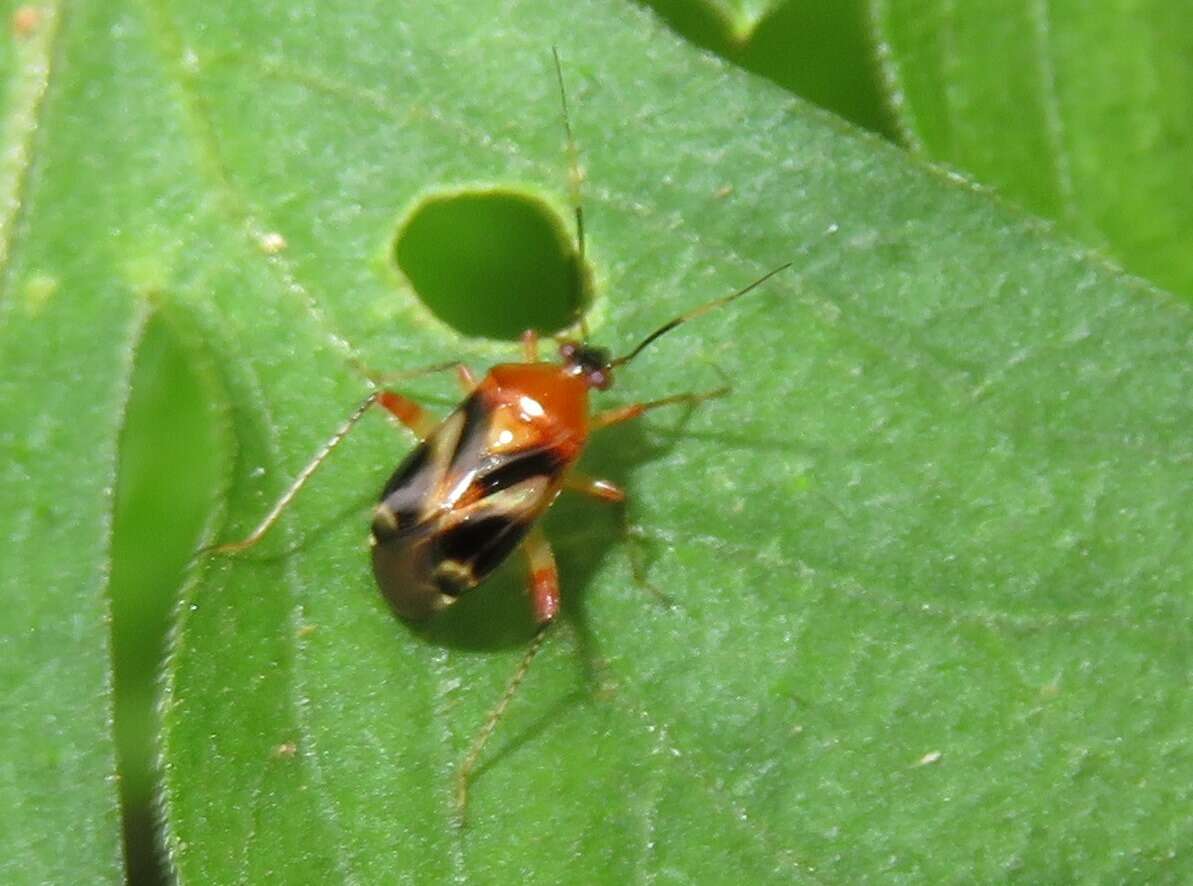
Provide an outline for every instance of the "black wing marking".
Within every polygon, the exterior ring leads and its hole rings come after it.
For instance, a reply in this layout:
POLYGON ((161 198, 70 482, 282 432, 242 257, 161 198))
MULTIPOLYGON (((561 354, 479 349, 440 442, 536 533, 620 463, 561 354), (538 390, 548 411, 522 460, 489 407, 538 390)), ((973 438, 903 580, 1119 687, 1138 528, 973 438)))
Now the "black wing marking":
POLYGON ((464 409, 457 409, 401 462, 385 485, 380 496, 379 513, 387 511, 394 519, 374 519, 374 534, 381 538, 409 534, 422 525, 434 509, 439 491, 449 468, 451 454, 456 453, 465 423, 464 409))
POLYGON ((523 539, 539 515, 549 502, 551 485, 548 477, 535 476, 511 487, 492 494, 467 507, 451 512, 435 534, 433 559, 439 563, 450 563, 450 572, 470 575, 472 586, 482 581, 509 556, 523 539))

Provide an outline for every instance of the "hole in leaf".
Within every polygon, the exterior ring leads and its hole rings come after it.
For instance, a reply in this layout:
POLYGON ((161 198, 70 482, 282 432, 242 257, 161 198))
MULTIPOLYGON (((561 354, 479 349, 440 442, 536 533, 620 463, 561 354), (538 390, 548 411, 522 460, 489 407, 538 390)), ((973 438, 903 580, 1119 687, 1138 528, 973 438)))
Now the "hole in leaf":
POLYGON ((401 226, 393 249, 396 262, 424 304, 441 320, 465 335, 514 340, 528 328, 550 335, 573 324, 590 303, 589 273, 577 254, 573 239, 557 214, 541 201, 510 190, 493 189, 460 192, 428 198, 418 205, 401 226))

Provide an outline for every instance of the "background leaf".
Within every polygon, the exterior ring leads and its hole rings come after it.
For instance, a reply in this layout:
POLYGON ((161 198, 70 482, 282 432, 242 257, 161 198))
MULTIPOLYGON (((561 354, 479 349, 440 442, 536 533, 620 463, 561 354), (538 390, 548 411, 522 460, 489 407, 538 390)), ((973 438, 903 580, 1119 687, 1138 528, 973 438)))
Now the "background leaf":
POLYGON ((1057 219, 1065 228, 1118 259, 1130 270, 1187 296, 1193 293, 1193 253, 1187 247, 1187 232, 1193 224, 1193 185, 1187 172, 1193 165, 1193 125, 1188 110, 1193 89, 1193 23, 1184 8, 1157 0, 1089 4, 1078 2, 953 3, 930 0, 875 0, 874 16, 901 129, 908 143, 1004 193, 1035 212, 1057 219))
MULTIPOLYGON (((509 345, 456 335, 427 312, 391 265, 395 230, 421 197, 474 186, 518 190, 565 220, 564 167, 549 46, 560 45, 587 171, 595 340, 622 351, 661 321, 793 257, 799 270, 725 312, 673 333, 621 374, 609 404, 717 384, 716 365, 736 380, 732 397, 597 437, 584 466, 628 486, 651 577, 677 604, 668 611, 634 583, 616 518, 588 502, 563 499, 548 517, 567 591, 564 618, 486 753, 464 832, 452 828, 451 774, 523 652, 531 628, 514 567, 430 626, 414 630, 391 618, 373 585, 362 540, 372 497, 411 440, 374 415, 345 443, 260 548, 239 558, 203 560, 180 606, 164 705, 166 846, 179 877, 199 882, 417 879, 590 880, 995 879, 1017 871, 1031 879, 1186 879, 1190 824, 1188 519, 1190 318, 1186 304, 1121 275, 1039 224, 675 40, 646 14, 606 3, 502 5, 500 9, 407 9, 361 4, 203 6, 159 3, 74 5, 57 54, 79 72, 38 128, 63 177, 56 200, 25 203, 31 233, 5 268, 4 389, 5 492, 99 552, 67 564, 3 525, 25 575, 49 590, 27 617, 36 632, 79 609, 79 588, 102 592, 104 496, 135 338, 153 306, 195 364, 216 366, 210 409, 225 415, 237 447, 220 495, 221 539, 249 529, 367 389, 356 364, 405 369, 459 355, 477 367, 512 356, 509 345), (14 297, 73 261, 81 268, 33 324, 14 297), (19 471, 41 466, 48 436, 69 460, 27 482, 19 471)), ((65 646, 24 646, 17 680, 45 671, 60 647, 102 650, 68 660, 91 679, 50 685, 57 697, 14 696, 16 717, 105 704, 100 606, 65 646)), ((90 775, 112 771, 102 722, 84 717, 40 746, 22 737, 11 760, 42 746, 90 753, 90 775)), ((112 842, 114 791, 74 789, 54 799, 112 842)), ((87 879, 102 851, 36 847, 57 879, 87 879)), ((449 378, 423 377, 407 387, 442 411, 457 398, 449 378)), ((54 774, 26 765, 5 789, 21 806, 54 774)), ((27 608, 35 585, 19 582, 11 598, 27 608)), ((43 839, 28 823, 21 846, 43 839)))
MULTIPOLYGON (((503 878, 525 869, 548 881, 582 866, 600 880, 646 871, 699 877, 728 867, 768 879, 813 871, 847 879, 891 866, 896 873, 985 877, 1019 865, 1042 877, 1165 866, 1179 826, 1160 791, 1105 814, 1184 734, 1174 711, 1185 669, 1180 507, 1163 492, 1183 480, 1187 312, 1168 297, 1130 286, 1019 219, 793 106, 777 111, 775 94, 694 57, 639 21, 618 26, 597 5, 568 12, 594 24, 582 47, 561 40, 587 158, 600 339, 622 348, 656 321, 800 254, 800 280, 669 342, 624 375, 623 398, 699 385, 701 355, 740 380, 734 399, 594 444, 591 468, 630 483, 634 520, 654 543, 653 579, 679 599, 678 612, 660 611, 632 584, 612 520, 570 502, 549 519, 571 594, 567 626, 536 668, 474 788, 470 831, 451 830, 450 773, 513 667, 529 629, 510 574, 429 633, 414 634, 388 617, 367 576, 360 541, 366 499, 408 443, 375 421, 341 451, 261 553, 210 565, 183 624, 168 716, 172 845, 182 871, 205 878, 318 870, 368 881, 398 872, 503 878), (1104 854, 1111 827, 1128 854, 1104 854), (1043 834, 1063 809, 1068 830, 1043 834)), ((546 47, 557 40, 547 8, 517 5, 499 33, 449 20, 403 22, 349 9, 280 31, 259 10, 199 26, 179 7, 157 26, 196 60, 182 92, 202 117, 204 163, 216 152, 227 203, 247 210, 241 229, 279 230, 289 248, 272 261, 223 262, 235 275, 208 285, 245 376, 228 382, 242 448, 227 537, 243 532, 319 445, 359 391, 336 341, 352 342, 369 365, 421 365, 455 352, 481 359, 496 349, 449 339, 376 264, 394 222, 420 192, 470 181, 558 186, 559 140, 546 47)), ((448 384, 415 387, 448 398, 448 384)))
POLYGON ((889 137, 895 135, 894 120, 884 101, 877 57, 870 32, 868 0, 788 0, 784 2, 707 2, 703 0, 642 0, 684 38, 749 71, 767 78, 793 93, 834 112, 856 124, 889 137))
POLYGON ((196 361, 197 347, 170 323, 170 311, 160 306, 137 346, 123 428, 113 520, 110 581, 115 735, 126 852, 126 879, 131 884, 153 883, 161 876, 156 819, 158 736, 157 691, 172 611, 177 604, 177 592, 209 513, 214 494, 221 489, 219 468, 226 462, 228 445, 217 409, 223 403, 210 366, 196 361))
POLYGON ((48 5, 17 19, 12 4, 3 6, 5 52, 0 57, 5 90, 0 135, 0 521, 0 588, 4 609, 0 629, 0 804, 6 810, 0 822, 0 880, 7 883, 116 881, 120 875, 119 819, 112 738, 106 587, 111 500, 121 415, 127 394, 131 352, 145 318, 144 304, 92 249, 79 249, 92 229, 79 219, 103 215, 87 160, 95 157, 80 149, 79 113, 94 57, 62 30, 58 8, 48 5), (66 83, 54 79, 54 60, 67 51, 81 76, 66 83))

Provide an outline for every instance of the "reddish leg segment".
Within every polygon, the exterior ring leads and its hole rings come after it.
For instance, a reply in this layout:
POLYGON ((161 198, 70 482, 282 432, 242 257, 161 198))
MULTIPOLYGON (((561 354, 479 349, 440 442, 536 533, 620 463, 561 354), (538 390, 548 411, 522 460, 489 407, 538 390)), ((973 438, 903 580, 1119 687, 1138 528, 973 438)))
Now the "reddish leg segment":
MULTIPOLYGON (((379 389, 374 391, 363 401, 316 455, 302 470, 257 527, 244 539, 211 547, 209 553, 236 553, 254 546, 268 531, 321 464, 342 441, 373 404, 378 403, 411 430, 422 441, 436 425, 436 420, 430 416, 414 401, 393 392, 379 389)), ((358 363, 358 367, 380 388, 383 383, 416 377, 455 368, 463 381, 467 383, 469 393, 476 383, 468 369, 457 362, 449 362, 386 375, 375 373, 358 363)))
POLYGON ((469 368, 464 363, 456 364, 457 378, 462 391, 466 395, 471 394, 477 385, 477 379, 469 368))
POLYGON ((524 543, 524 549, 527 556, 529 568, 528 590, 535 619, 541 625, 545 625, 552 621, 558 613, 560 596, 558 572, 553 552, 541 529, 536 526, 529 533, 524 543))
POLYGON ((437 425, 437 419, 430 415, 417 403, 409 398, 395 392, 385 390, 377 393, 377 402, 387 411, 415 434, 420 441, 426 438, 437 425))
POLYGON ((564 488, 578 492, 607 503, 619 503, 624 502, 626 496, 624 490, 609 481, 590 477, 577 471, 572 471, 564 478, 564 488))
POLYGON ((679 394, 657 400, 631 404, 600 413, 592 417, 589 424, 590 431, 595 431, 636 418, 648 411, 659 407, 681 403, 694 404, 710 399, 726 395, 730 390, 727 386, 704 392, 679 394))

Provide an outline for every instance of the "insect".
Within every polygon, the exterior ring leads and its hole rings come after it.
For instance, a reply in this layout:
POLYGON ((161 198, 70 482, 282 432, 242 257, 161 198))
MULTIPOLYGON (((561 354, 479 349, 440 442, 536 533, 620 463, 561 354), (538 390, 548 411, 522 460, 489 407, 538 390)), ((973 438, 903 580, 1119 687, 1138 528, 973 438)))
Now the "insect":
MULTIPOLYGON (((680 394, 596 412, 590 411, 589 392, 609 389, 616 373, 656 340, 682 324, 745 295, 791 265, 786 263, 729 295, 709 301, 665 323, 619 358, 587 342, 587 329, 580 319, 581 337, 560 340, 557 364, 540 359, 538 334, 529 330, 522 336, 523 362, 494 365, 479 381, 463 364, 448 364, 430 369, 456 368, 465 394, 462 404, 439 422, 415 401, 392 390, 377 389, 367 397, 299 475, 247 538, 215 548, 224 554, 244 550, 259 542, 323 461, 371 408, 378 405, 413 432, 420 441, 386 481, 373 514, 370 539, 373 571, 379 588, 399 615, 408 620, 423 620, 448 607, 482 582, 515 551, 522 550, 528 563, 527 591, 538 631, 498 704, 494 707, 457 771, 456 799, 461 815, 465 806, 470 775, 485 745, 527 673, 560 607, 560 579, 552 550, 538 520, 563 490, 574 490, 605 502, 622 503, 626 494, 611 482, 586 476, 575 468, 591 434, 667 405, 698 402, 724 394, 726 389, 680 394)), ((579 260, 584 258, 584 231, 575 150, 559 56, 554 57, 572 174, 571 180, 579 260)))

